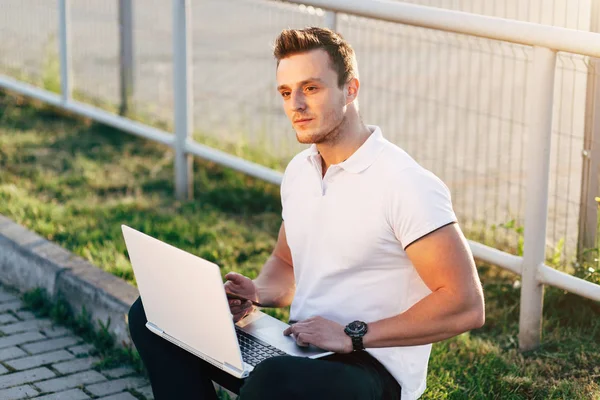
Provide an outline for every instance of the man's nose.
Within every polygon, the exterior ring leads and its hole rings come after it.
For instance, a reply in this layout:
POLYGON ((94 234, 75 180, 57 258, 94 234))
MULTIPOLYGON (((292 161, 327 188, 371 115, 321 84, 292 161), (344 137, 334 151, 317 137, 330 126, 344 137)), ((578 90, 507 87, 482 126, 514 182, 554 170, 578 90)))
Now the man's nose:
POLYGON ((303 94, 301 92, 297 92, 292 95, 291 102, 291 106, 293 111, 301 111, 305 109, 306 107, 306 103, 305 103, 303 94))

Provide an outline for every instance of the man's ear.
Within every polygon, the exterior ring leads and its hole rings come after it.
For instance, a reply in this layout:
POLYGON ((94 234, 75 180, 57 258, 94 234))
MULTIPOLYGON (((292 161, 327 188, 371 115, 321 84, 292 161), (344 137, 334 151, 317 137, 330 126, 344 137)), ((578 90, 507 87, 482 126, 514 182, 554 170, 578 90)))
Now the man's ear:
POLYGON ((357 98, 360 85, 360 81, 356 78, 352 78, 351 80, 347 82, 344 86, 344 90, 346 98, 346 105, 350 104, 352 102, 357 98))

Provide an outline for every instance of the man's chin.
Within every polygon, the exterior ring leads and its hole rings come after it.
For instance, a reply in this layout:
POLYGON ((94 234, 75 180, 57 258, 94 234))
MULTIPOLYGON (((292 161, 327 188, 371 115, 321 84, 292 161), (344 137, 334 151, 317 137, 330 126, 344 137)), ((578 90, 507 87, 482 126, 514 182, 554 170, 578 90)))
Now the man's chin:
POLYGON ((306 138, 297 136, 297 139, 298 143, 303 144, 312 144, 315 142, 310 138, 306 138))
POLYGON ((317 144, 322 141, 322 137, 320 135, 316 134, 311 134, 307 132, 298 132, 296 129, 296 135, 297 141, 301 144, 313 144, 317 143, 317 144))

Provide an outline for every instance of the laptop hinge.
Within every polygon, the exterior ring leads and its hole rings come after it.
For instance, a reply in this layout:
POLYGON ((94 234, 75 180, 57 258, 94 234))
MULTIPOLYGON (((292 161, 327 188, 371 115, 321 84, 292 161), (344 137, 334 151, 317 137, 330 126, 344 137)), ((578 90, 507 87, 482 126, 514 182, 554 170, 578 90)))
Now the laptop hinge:
POLYGON ((238 374, 242 374, 243 372, 243 371, 233 366, 226 362, 223 364, 224 369, 228 369, 238 374))
POLYGON ((163 330, 162 330, 152 323, 148 321, 146 324, 146 327, 154 333, 160 336, 163 336, 164 332, 163 330))

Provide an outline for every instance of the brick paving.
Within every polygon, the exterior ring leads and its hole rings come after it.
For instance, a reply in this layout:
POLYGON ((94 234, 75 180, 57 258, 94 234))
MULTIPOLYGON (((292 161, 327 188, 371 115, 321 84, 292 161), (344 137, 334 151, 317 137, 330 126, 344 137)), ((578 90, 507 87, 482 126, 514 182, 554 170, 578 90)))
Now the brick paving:
POLYGON ((17 296, 0 286, 0 399, 5 400, 33 399, 42 400, 83 400, 87 399, 120 400, 153 400, 152 392, 147 379, 135 373, 133 369, 127 366, 98 371, 93 366, 100 360, 87 354, 94 348, 65 328, 53 325, 51 320, 36 317, 30 312, 23 310, 24 306, 17 296))

